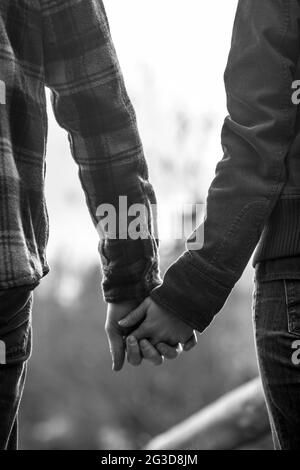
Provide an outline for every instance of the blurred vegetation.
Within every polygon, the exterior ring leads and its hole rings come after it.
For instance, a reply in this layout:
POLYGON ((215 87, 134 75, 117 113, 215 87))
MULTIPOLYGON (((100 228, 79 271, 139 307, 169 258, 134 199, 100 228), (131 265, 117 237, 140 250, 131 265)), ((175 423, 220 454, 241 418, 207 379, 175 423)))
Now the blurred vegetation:
MULTIPOLYGON (((39 449, 123 449, 140 448, 152 437, 170 427, 219 397, 226 392, 256 376, 257 370, 252 336, 251 313, 251 294, 248 271, 228 301, 221 316, 215 321, 214 328, 210 328, 200 339, 198 347, 191 353, 182 355, 177 361, 165 363, 164 367, 156 368, 145 363, 138 370, 127 365, 120 374, 112 373, 110 359, 104 330, 105 306, 101 298, 99 268, 94 268, 82 273, 81 283, 75 282, 70 273, 66 274, 64 267, 58 262, 53 267, 53 271, 37 291, 34 308, 34 351, 30 364, 27 385, 21 415, 21 447, 39 449), (64 285, 69 293, 67 299, 61 290, 64 285)), ((162 261, 165 266, 178 255, 177 250, 162 261)))

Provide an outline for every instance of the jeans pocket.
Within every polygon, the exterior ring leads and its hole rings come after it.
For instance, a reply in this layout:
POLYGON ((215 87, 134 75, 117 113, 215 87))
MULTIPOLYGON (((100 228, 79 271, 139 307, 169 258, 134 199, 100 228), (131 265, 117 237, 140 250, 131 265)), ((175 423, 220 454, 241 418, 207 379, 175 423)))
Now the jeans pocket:
POLYGON ((288 328, 288 332, 297 336, 300 336, 300 280, 286 279, 288 280, 284 280, 285 291, 286 305, 287 318, 288 328))
POLYGON ((14 364, 27 361, 30 358, 32 350, 32 330, 31 321, 29 320, 24 323, 24 324, 19 326, 14 330, 8 332, 5 336, 3 342, 6 347, 6 351, 5 364, 14 364))
POLYGON ((2 312, 3 316, 0 329, 0 365, 6 365, 20 363, 24 362, 30 358, 32 346, 32 328, 31 313, 33 296, 31 291, 27 291, 17 296, 17 302, 12 302, 10 301, 13 294, 11 293, 6 294, 6 304, 3 300, 2 308, 4 306, 8 307, 2 312))

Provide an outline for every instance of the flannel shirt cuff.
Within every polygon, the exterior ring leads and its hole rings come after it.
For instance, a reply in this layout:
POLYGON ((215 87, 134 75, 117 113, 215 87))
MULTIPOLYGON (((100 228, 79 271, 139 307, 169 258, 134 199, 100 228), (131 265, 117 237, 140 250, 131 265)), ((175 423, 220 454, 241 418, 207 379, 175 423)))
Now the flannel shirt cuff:
POLYGON ((225 303, 233 287, 227 287, 212 279, 198 269, 184 255, 173 265, 168 270, 164 278, 163 284, 154 290, 150 295, 153 300, 162 307, 168 310, 194 329, 202 333, 210 324, 213 320, 215 316, 221 309, 225 303))
POLYGON ((157 262, 152 263, 148 263, 147 267, 143 270, 138 270, 137 264, 131 266, 131 268, 127 268, 114 273, 113 278, 110 273, 104 270, 104 276, 102 284, 103 295, 106 302, 109 303, 119 303, 125 301, 134 300, 141 302, 147 297, 148 297, 152 290, 158 287, 162 283, 157 262))

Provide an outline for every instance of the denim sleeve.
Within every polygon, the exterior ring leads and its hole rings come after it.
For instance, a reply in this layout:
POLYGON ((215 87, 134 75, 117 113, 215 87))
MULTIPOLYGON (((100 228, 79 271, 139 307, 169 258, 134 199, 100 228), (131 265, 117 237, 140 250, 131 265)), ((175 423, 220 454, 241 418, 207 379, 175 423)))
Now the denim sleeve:
POLYGON ((299 55, 300 36, 299 31, 300 9, 298 0, 239 0, 233 32, 232 43, 225 75, 225 81, 229 114, 225 121, 222 133, 223 158, 217 165, 215 177, 208 192, 206 214, 203 227, 204 237, 197 249, 190 249, 170 267, 165 276, 163 284, 153 292, 152 297, 156 302, 172 311, 196 329, 202 331, 208 326, 224 304, 235 284, 243 272, 259 240, 265 223, 276 203, 286 181, 286 158, 295 134, 296 108, 292 102, 292 84, 299 55))

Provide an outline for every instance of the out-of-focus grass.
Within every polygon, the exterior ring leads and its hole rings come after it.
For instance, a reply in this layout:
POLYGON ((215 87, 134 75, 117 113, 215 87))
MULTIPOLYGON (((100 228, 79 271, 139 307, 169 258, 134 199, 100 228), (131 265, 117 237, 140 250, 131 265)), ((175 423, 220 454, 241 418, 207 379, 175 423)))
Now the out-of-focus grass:
MULTIPOLYGON (((58 294, 66 281, 64 268, 57 263, 51 274, 37 293, 34 308, 34 351, 30 363, 28 379, 21 415, 21 447, 26 448, 47 449, 100 448, 117 449, 138 448, 145 444, 149 438, 165 430, 216 399, 224 393, 257 375, 256 362, 252 337, 251 314, 251 284, 248 273, 229 299, 222 313, 211 328, 200 338, 198 346, 191 353, 182 355, 177 361, 167 363, 159 369, 146 364, 137 369, 126 366, 120 374, 113 374, 104 330, 105 306, 101 298, 98 267, 82 274, 81 284, 75 283, 76 292, 72 292, 67 301, 58 294)), ((68 289, 72 291, 72 282, 68 281, 68 289)), ((172 253, 172 260, 178 254, 172 253)))

